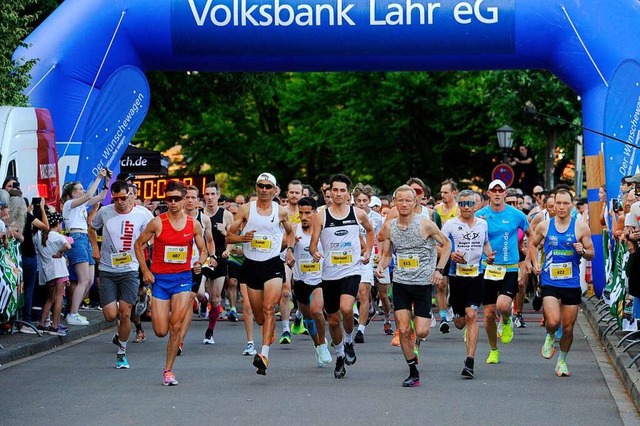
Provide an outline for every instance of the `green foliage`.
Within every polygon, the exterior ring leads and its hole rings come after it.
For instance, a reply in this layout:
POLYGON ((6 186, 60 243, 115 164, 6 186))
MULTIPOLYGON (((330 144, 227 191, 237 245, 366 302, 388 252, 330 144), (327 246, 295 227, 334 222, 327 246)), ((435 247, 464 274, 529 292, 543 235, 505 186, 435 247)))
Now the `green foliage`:
POLYGON ((12 57, 13 53, 17 48, 27 46, 21 41, 28 35, 32 24, 37 20, 37 13, 28 11, 36 4, 36 0, 4 0, 0 10, 0 88, 0 105, 26 106, 29 102, 22 92, 28 86, 30 81, 29 72, 36 61, 14 61, 12 57))
POLYGON ((464 181, 463 186, 485 184, 494 165, 502 157, 496 142, 495 130, 506 122, 516 129, 516 138, 530 146, 538 157, 542 157, 550 134, 569 150, 576 132, 551 120, 538 121, 523 112, 525 101, 530 100, 543 112, 572 121, 579 120, 579 106, 576 96, 556 78, 543 71, 436 72, 295 73, 269 74, 154 73, 149 75, 152 88, 152 110, 135 139, 150 148, 165 149, 180 144, 185 157, 184 172, 203 172, 205 165, 228 178, 224 192, 231 193, 251 190, 254 176, 262 171, 272 171, 282 183, 297 178, 317 186, 335 172, 345 172, 355 180, 373 184, 384 193, 389 193, 410 176, 420 176, 437 191, 441 181, 449 176, 464 181))

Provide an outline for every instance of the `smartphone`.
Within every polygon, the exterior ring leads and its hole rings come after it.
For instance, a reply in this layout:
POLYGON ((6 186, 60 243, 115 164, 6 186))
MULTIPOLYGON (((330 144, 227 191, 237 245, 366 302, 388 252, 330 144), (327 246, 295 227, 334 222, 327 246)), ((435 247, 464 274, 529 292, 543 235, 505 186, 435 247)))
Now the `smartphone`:
POLYGON ((36 206, 40 205, 42 198, 40 197, 33 197, 32 200, 32 205, 36 206))
POLYGON ((621 205, 619 200, 617 199, 612 199, 612 209, 614 212, 618 212, 621 211, 621 205))

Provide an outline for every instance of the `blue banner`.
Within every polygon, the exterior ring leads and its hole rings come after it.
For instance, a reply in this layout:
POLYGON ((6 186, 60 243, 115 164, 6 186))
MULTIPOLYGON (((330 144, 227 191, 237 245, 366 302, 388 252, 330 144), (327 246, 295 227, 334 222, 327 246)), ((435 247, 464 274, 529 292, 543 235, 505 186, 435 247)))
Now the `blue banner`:
POLYGON ((439 54, 512 54, 515 50, 515 0, 435 1, 402 0, 172 0, 171 29, 174 55, 210 55, 234 57, 240 55, 294 55, 311 56, 321 54, 348 56, 356 54, 374 55, 439 54))
POLYGON ((119 169, 119 160, 147 114, 150 100, 150 92, 148 83, 143 72, 134 66, 127 65, 116 70, 109 78, 103 86, 98 97, 94 103, 85 128, 76 178, 87 185, 95 179, 101 168, 108 167, 116 173, 119 169))
MULTIPOLYGON (((626 141, 638 147, 640 139, 640 64, 634 60, 626 60, 617 67, 611 80, 607 93, 604 114, 604 133, 626 141)), ((622 177, 640 172, 638 166, 637 149, 614 140, 604 138, 603 142, 604 146, 605 169, 606 173, 606 184, 609 198, 622 198, 618 191, 622 177)))

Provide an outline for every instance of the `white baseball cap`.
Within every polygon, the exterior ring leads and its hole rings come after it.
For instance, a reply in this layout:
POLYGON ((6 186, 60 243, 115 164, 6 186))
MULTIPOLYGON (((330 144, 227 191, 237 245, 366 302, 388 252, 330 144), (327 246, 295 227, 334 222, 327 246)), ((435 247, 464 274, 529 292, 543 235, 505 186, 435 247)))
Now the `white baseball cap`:
POLYGON ((503 189, 506 190, 506 186, 504 182, 503 181, 499 179, 495 179, 489 184, 488 189, 490 190, 494 188, 495 186, 499 186, 503 189))
POLYGON ((256 184, 257 183, 262 180, 264 180, 268 181, 275 186, 277 186, 276 178, 271 174, 266 172, 262 173, 261 173, 256 180, 256 184))
POLYGON ((377 206, 377 207, 381 207, 382 205, 380 198, 376 196, 372 196, 369 205, 370 208, 377 206))

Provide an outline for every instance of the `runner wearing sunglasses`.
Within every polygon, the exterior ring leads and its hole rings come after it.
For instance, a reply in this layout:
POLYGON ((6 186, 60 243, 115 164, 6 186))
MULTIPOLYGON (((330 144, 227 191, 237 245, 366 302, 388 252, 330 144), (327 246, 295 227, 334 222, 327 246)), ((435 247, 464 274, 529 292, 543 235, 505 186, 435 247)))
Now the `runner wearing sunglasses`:
POLYGON ((293 263, 293 254, 294 236, 287 209, 273 200, 277 181, 271 173, 262 173, 257 178, 255 188, 259 198, 240 207, 229 229, 226 240, 227 244, 243 243, 243 251, 246 258, 241 267, 239 275, 239 282, 246 285, 250 304, 256 321, 262 328, 262 350, 254 356, 253 364, 258 375, 266 375, 270 346, 275 332, 275 308, 281 297, 283 281, 285 277, 284 265, 280 257, 281 248, 286 248, 286 258, 288 263, 293 263), (283 236, 282 228, 287 234, 283 236))
MULTIPOLYGON (((505 203, 506 193, 506 184, 497 178, 489 184, 488 190, 490 198, 490 205, 476 212, 475 216, 486 220, 488 224, 488 230, 491 247, 497 252, 493 264, 484 265, 484 298, 483 296, 485 329, 490 345, 490 352, 486 362, 490 364, 498 364, 500 352, 497 347, 497 335, 496 314, 500 314, 502 318, 502 331, 501 340, 504 345, 510 343, 513 337, 513 327, 511 307, 514 298, 518 291, 518 270, 519 264, 518 229, 522 229, 530 237, 529 224, 525 215, 517 209, 505 203)), ((530 264, 528 255, 525 261, 528 270, 530 264)))

